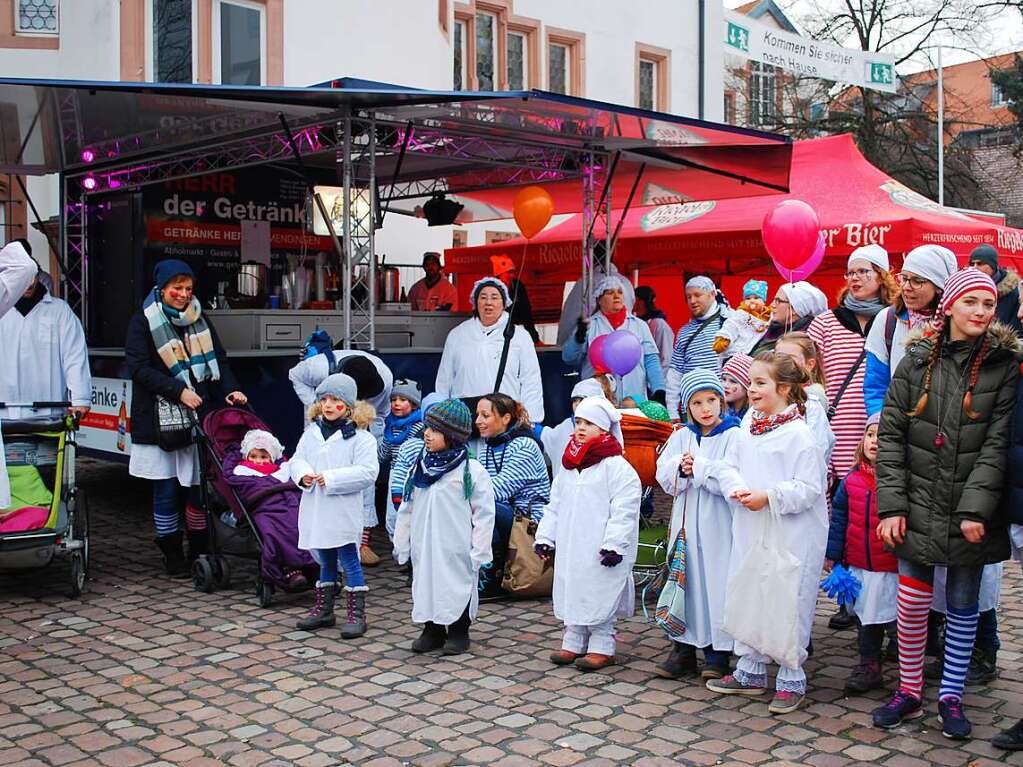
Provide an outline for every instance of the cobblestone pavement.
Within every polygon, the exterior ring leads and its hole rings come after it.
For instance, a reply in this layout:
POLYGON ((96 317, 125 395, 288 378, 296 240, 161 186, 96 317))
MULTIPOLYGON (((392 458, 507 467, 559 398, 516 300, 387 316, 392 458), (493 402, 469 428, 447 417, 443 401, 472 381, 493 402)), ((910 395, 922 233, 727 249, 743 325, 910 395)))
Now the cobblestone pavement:
MULTIPOLYGON (((147 486, 129 479, 123 466, 84 460, 80 475, 93 506, 93 570, 89 593, 80 601, 67 599, 66 565, 54 565, 44 573, 0 578, 0 765, 238 765, 502 765, 655 765, 866 764, 896 767, 991 764, 1006 758, 987 743, 992 734, 1023 715, 1019 670, 1023 621, 1018 570, 1010 567, 1003 599, 1001 679, 966 697, 977 738, 957 747, 941 736, 931 702, 928 716, 890 734, 870 728, 869 712, 883 696, 843 698, 843 681, 855 660, 853 632, 831 633, 825 625, 834 605, 821 602, 815 633, 816 657, 809 662, 810 700, 804 709, 780 718, 767 714, 765 701, 716 697, 695 681, 675 682, 653 678, 652 668, 667 649, 663 636, 639 617, 620 624, 621 666, 590 675, 548 665, 546 657, 561 635, 548 602, 485 604, 473 629, 473 653, 453 659, 414 656, 406 649, 418 631, 409 621, 409 593, 403 578, 387 565, 369 572, 369 633, 361 640, 344 642, 335 629, 313 635, 295 631, 294 622, 309 606, 310 594, 277 597, 269 610, 259 608, 252 592, 252 568, 237 574, 235 590, 200 595, 187 583, 158 576, 159 559, 151 539, 147 486)), ((1008 756, 1009 763, 1023 764, 1023 756, 1008 756)))

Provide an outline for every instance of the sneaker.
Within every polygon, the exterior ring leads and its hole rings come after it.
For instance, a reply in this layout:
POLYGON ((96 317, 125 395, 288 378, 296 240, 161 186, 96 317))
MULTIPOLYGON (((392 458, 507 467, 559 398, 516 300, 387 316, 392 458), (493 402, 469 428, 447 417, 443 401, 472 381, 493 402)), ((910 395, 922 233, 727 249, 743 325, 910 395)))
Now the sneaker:
POLYGON ((876 689, 880 689, 884 686, 880 661, 861 659, 860 663, 854 668, 845 684, 845 693, 850 694, 861 694, 876 689))
POLYGON ((966 740, 970 738, 972 727, 964 712, 961 700, 957 698, 947 698, 939 701, 939 721, 942 725, 942 734, 947 738, 957 740, 966 740))
POLYGON ((999 733, 993 737, 991 743, 994 747, 1002 750, 1013 751, 1023 750, 1023 718, 1010 728, 999 733))
POLYGON ((854 614, 849 613, 845 605, 841 605, 837 613, 829 620, 828 625, 829 628, 836 631, 845 630, 852 628, 856 625, 857 620, 854 614))
POLYGON ((985 684, 997 678, 998 674, 995 651, 975 647, 972 654, 966 677, 966 684, 972 686, 985 684))
POLYGON ((801 705, 805 698, 804 694, 786 691, 776 691, 768 708, 769 713, 780 714, 785 714, 793 712, 801 705))
POLYGON ((705 680, 717 680, 721 679, 729 673, 729 667, 728 663, 721 665, 714 663, 710 664, 705 664, 701 672, 701 678, 705 680))
POLYGON ((758 686, 748 686, 743 684, 734 677, 731 673, 719 679, 711 679, 706 682, 706 689, 720 694, 733 695, 758 696, 767 693, 766 687, 758 686))
POLYGON ((891 729, 896 727, 904 721, 920 717, 923 713, 922 700, 899 689, 892 697, 889 702, 873 711, 872 716, 874 726, 884 729, 891 729))

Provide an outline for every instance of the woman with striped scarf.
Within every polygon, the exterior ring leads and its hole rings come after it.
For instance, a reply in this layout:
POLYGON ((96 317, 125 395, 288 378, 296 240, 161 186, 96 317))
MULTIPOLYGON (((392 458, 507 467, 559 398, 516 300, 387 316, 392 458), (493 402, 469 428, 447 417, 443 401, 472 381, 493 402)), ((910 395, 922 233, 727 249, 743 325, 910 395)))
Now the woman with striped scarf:
POLYGON ((215 332, 203 316, 200 302, 194 295, 194 273, 184 261, 170 259, 157 263, 154 272, 154 285, 145 298, 141 309, 129 321, 125 346, 125 362, 132 379, 130 475, 153 481, 153 510, 157 544, 163 555, 166 572, 173 577, 187 577, 191 566, 184 556, 183 535, 179 527, 181 487, 189 490, 185 510, 191 560, 208 551, 206 519, 199 506, 197 489, 200 481, 197 450, 193 444, 170 452, 159 447, 157 415, 157 397, 188 407, 201 419, 206 410, 218 407, 223 402, 229 405, 244 405, 248 398, 240 392, 215 332))

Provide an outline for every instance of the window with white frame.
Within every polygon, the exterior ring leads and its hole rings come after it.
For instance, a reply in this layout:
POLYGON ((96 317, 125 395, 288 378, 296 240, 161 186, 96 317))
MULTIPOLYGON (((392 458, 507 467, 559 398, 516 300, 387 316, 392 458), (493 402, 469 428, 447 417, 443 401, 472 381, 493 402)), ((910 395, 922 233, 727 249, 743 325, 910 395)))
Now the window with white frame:
POLYGON ((1010 101, 1005 97, 1003 89, 999 84, 992 82, 991 93, 991 107, 999 107, 1006 106, 1010 101))
POLYGON ((266 82, 266 53, 265 8, 262 4, 249 3, 242 0, 214 0, 213 15, 213 52, 214 82, 237 85, 260 85, 266 82))
POLYGON ((520 90, 528 88, 529 78, 529 38, 525 33, 515 32, 509 32, 506 39, 507 50, 506 54, 507 62, 507 87, 512 90, 520 90))
POLYGON ((488 91, 498 90, 498 20, 495 14, 484 12, 477 12, 475 19, 475 47, 477 90, 488 91))
POLYGON ((196 25, 195 0, 146 0, 147 54, 147 79, 154 82, 175 83, 190 83, 195 81, 196 63, 195 39, 196 25))
POLYGON ((777 116, 777 88, 776 71, 774 66, 751 60, 750 81, 750 120, 753 125, 768 125, 774 122, 777 116))
POLYGON ((658 66, 657 62, 641 58, 639 62, 639 101, 638 105, 641 109, 654 110, 658 108, 658 66))
POLYGON ((59 0, 17 0, 16 7, 16 32, 20 34, 47 35, 55 35, 59 33, 59 0))
POLYGON ((468 79, 467 28, 466 21, 456 20, 454 24, 453 33, 454 60, 453 83, 454 90, 468 90, 469 86, 468 79))
POLYGON ((549 44, 548 57, 548 89, 554 93, 571 94, 571 48, 567 45, 553 42, 549 44))

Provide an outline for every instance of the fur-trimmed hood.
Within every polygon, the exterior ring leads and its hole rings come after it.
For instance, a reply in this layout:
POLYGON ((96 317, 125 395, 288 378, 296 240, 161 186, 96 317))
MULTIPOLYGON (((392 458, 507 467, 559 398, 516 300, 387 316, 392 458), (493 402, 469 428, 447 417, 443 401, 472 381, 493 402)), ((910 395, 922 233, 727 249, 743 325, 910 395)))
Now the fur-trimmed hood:
MULTIPOLYGON (((990 346, 985 362, 996 361, 1001 358, 1003 354, 1013 356, 1018 359, 1023 357, 1023 344, 1012 328, 994 319, 986 331, 990 346)), ((919 326, 910 331, 905 340, 908 355, 912 357, 917 364, 925 365, 934 340, 933 331, 929 325, 919 326)))
POLYGON ((1018 288, 1020 281, 1020 276, 1016 271, 1010 268, 1005 268, 1002 272, 1002 278, 997 282, 998 298, 1000 299, 1018 288))

